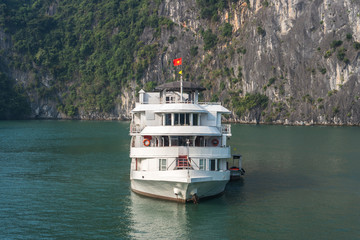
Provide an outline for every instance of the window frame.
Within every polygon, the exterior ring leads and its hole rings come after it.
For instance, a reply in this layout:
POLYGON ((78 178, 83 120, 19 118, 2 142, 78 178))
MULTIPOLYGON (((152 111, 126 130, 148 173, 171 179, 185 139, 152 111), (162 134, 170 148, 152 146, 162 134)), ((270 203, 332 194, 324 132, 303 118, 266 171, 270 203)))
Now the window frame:
POLYGON ((167 159, 159 159, 159 171, 166 171, 167 169, 167 159))
POLYGON ((199 159, 199 170, 206 170, 206 159, 199 159))
POLYGON ((217 161, 216 160, 218 159, 212 159, 208 160, 210 161, 209 165, 210 169, 210 171, 216 171, 217 169, 216 170, 217 165, 217 161))

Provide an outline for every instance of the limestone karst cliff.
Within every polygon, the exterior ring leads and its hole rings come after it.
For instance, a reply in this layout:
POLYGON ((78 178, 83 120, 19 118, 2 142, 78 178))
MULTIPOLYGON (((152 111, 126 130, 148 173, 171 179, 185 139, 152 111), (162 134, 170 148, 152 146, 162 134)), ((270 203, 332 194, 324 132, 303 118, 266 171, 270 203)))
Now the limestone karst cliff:
MULTIPOLYGON (((4 55, 19 56, 11 51, 11 36, 17 32, 5 32, 4 27, 0 27, 1 66, 3 71, 26 87, 31 101, 32 117, 47 118, 64 118, 69 117, 85 119, 122 119, 127 118, 136 98, 136 92, 141 88, 148 88, 167 81, 172 81, 178 79, 177 70, 172 65, 172 58, 183 57, 182 69, 186 80, 198 82, 208 89, 202 97, 207 101, 221 101, 234 112, 229 120, 254 123, 311 124, 337 124, 360 125, 360 115, 359 57, 360 51, 360 2, 352 0, 248 0, 244 1, 180 0, 165 0, 146 3, 150 18, 134 40, 137 44, 135 50, 130 54, 133 60, 127 64, 132 71, 115 75, 124 80, 114 80, 115 84, 103 82, 97 87, 108 89, 107 91, 97 91, 88 87, 95 84, 91 81, 92 72, 96 80, 101 73, 97 69, 105 65, 110 73, 112 65, 105 61, 103 65, 95 65, 95 70, 81 69, 82 61, 89 61, 96 51, 78 50, 84 57, 74 60, 80 67, 72 66, 71 80, 67 80, 66 84, 56 88, 59 74, 55 71, 47 71, 47 63, 34 60, 28 64, 34 67, 21 67, 10 64, 12 60, 4 55), (96 102, 97 96, 111 96, 112 101, 107 98, 104 104, 99 106, 96 102), (33 87, 34 77, 47 94, 42 94, 33 87), (256 95, 266 97, 266 106, 260 106, 257 98, 250 98, 256 95), (86 91, 94 95, 94 102, 86 98, 86 91), (156 25, 151 22, 155 15, 158 20, 156 25), (90 80, 83 80, 85 74, 90 80), (110 90, 118 87, 116 93, 110 90), (55 94, 56 98, 48 95, 55 94)), ((54 0, 42 10, 47 17, 56 19, 61 3, 54 0)), ((116 34, 120 40, 109 42, 109 48, 117 44, 122 44, 123 28, 114 26, 109 37, 113 39, 116 34)), ((107 24, 93 20, 89 29, 96 29, 97 24, 107 24)), ((36 51, 36 55, 40 58, 42 52, 36 51)), ((118 61, 124 61, 121 56, 117 56, 118 61)), ((76 36, 81 43, 83 36, 76 36)), ((96 43, 88 48, 96 49, 96 43)), ((108 55, 117 53, 110 50, 108 55)), ((140 11, 146 7, 138 6, 140 11)))

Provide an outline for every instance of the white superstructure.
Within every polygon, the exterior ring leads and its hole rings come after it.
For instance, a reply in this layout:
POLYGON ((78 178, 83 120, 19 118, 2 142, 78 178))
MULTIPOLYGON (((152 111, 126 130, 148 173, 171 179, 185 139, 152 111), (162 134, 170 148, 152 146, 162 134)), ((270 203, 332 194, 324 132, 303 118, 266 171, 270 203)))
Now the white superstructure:
POLYGON ((130 127, 131 143, 130 147, 131 167, 130 174, 131 188, 134 192, 148 196, 184 202, 190 200, 217 195, 223 192, 231 174, 227 169, 227 160, 231 158, 230 147, 226 144, 227 138, 231 136, 231 126, 222 124, 221 119, 222 114, 227 114, 231 112, 218 103, 198 103, 199 92, 205 89, 190 82, 183 82, 182 91, 180 82, 173 82, 164 84, 156 88, 154 92, 146 92, 142 90, 139 93, 139 100, 132 112, 132 119, 130 127))

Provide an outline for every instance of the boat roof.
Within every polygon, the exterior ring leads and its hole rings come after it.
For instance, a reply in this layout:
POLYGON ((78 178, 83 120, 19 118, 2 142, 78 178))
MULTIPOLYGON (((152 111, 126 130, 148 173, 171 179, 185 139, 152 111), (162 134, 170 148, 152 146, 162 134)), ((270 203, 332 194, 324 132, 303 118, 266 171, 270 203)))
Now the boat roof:
POLYGON ((141 135, 164 136, 221 136, 221 133, 217 127, 213 126, 147 126, 142 130, 141 135))
POLYGON ((189 113, 187 112, 202 113, 207 112, 207 110, 196 104, 188 104, 181 103, 177 104, 140 104, 135 107, 132 111, 132 112, 153 111, 156 113, 177 112, 184 112, 189 113))
POLYGON ((201 104, 201 107, 207 111, 210 112, 217 112, 221 113, 230 114, 231 112, 231 111, 221 105, 217 104, 208 104, 210 105, 206 104, 201 104))
MULTIPOLYGON (((181 85, 180 81, 175 81, 177 82, 173 82, 165 83, 156 87, 155 87, 154 91, 161 91, 165 90, 170 91, 180 91, 181 89, 181 85)), ((186 92, 203 91, 207 89, 203 87, 192 82, 183 81, 183 91, 186 92)))

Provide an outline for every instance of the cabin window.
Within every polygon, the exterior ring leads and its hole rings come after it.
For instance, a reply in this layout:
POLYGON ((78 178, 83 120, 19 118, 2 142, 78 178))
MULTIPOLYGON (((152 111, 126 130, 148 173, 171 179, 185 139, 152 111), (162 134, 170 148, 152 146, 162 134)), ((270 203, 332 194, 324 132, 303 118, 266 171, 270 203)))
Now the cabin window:
POLYGON ((169 137, 167 136, 161 136, 161 141, 160 146, 169 146, 169 137))
POLYGON ((196 126, 198 125, 198 114, 193 114, 193 125, 196 126))
POLYGON ((180 114, 176 113, 174 115, 174 125, 179 125, 179 115, 180 114))
POLYGON ((215 171, 216 169, 216 159, 210 159, 210 169, 211 171, 215 171))
POLYGON ((170 124, 171 126, 171 114, 165 114, 165 125, 169 126, 170 124))
POLYGON ((166 99, 166 103, 175 103, 175 98, 171 96, 167 96, 166 99))
POLYGON ((171 136, 170 138, 171 142, 171 146, 179 146, 178 139, 178 137, 176 136, 171 136))
POLYGON ((189 146, 193 146, 194 141, 192 136, 178 136, 178 146, 187 146, 187 143, 189 143, 189 146))
POLYGON ((199 170, 206 170, 206 159, 199 159, 199 170))
POLYGON ((159 159, 159 171, 166 171, 166 159, 159 159))
POLYGON ((191 114, 187 113, 185 115, 185 125, 190 125, 190 115, 191 114))
POLYGON ((185 125, 185 114, 180 114, 180 125, 185 125))
POLYGON ((180 126, 186 125, 190 125, 190 113, 175 113, 174 116, 174 125, 182 125, 180 126))
POLYGON ((205 146, 205 141, 203 136, 197 136, 195 140, 195 146, 197 147, 201 146, 205 146))

